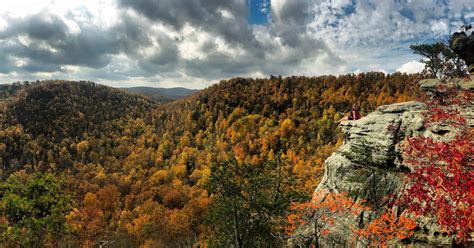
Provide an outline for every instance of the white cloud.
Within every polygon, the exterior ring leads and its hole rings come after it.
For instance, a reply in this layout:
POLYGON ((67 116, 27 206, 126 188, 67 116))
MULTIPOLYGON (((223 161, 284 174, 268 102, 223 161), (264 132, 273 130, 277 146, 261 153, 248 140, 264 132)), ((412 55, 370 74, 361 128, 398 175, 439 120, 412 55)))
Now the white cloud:
POLYGON ((421 72, 424 68, 425 65, 423 63, 413 60, 412 60, 400 66, 396 71, 403 73, 408 73, 408 74, 412 73, 416 73, 421 72))
POLYGON ((28 64, 29 63, 25 60, 21 58, 13 57, 12 59, 14 64, 15 64, 16 67, 22 67, 28 64))
POLYGON ((81 14, 84 18, 81 20, 93 25, 101 25, 105 27, 110 27, 118 21, 119 15, 116 5, 115 0, 0 0, 0 15, 8 16, 14 18, 23 17, 39 13, 53 13, 66 20, 66 19, 73 18, 79 21, 82 19, 78 18, 81 14))
POLYGON ((29 46, 32 42, 32 40, 26 35, 19 35, 17 38, 19 43, 24 46, 29 46))
POLYGON ((7 26, 8 25, 7 21, 3 19, 1 15, 0 16, 0 31, 4 30, 7 26))
POLYGON ((397 62, 414 58, 409 48, 410 43, 426 43, 445 38, 449 33, 457 30, 462 23, 474 21, 474 17, 469 17, 473 10, 472 0, 464 0, 450 1, 445 4, 437 0, 415 1, 401 1, 389 0, 379 1, 375 0, 353 1, 355 5, 349 6, 349 3, 341 1, 341 4, 337 4, 332 0, 321 0, 313 4, 315 18, 308 24, 307 28, 314 37, 324 40, 331 49, 335 53, 343 60, 348 62, 351 70, 360 69, 364 71, 382 69, 389 72, 393 72, 401 65, 397 62), (345 9, 337 6, 349 8, 350 15, 345 14, 345 9), (371 66, 369 64, 380 64, 379 68, 371 66), (460 13, 457 17, 454 13, 460 13))
POLYGON ((467 19, 473 19, 474 17, 474 12, 470 12, 466 14, 463 16, 467 19))
POLYGON ((225 9, 218 9, 218 12, 224 17, 230 19, 235 19, 235 16, 229 11, 225 9))
POLYGON ((277 15, 278 16, 281 12, 285 5, 288 0, 278 0, 276 1, 272 1, 271 6, 271 10, 273 15, 277 15))
POLYGON ((63 21, 66 25, 71 33, 76 34, 80 33, 81 31, 81 29, 77 22, 74 22, 76 21, 69 19, 65 19, 64 17, 63 21))
POLYGON ((212 40, 212 36, 209 33, 200 31, 193 27, 189 25, 185 25, 182 31, 181 36, 183 40, 178 45, 180 53, 184 59, 204 59, 206 56, 206 54, 202 52, 200 48, 204 43, 212 40))
POLYGON ((438 0, 412 1, 384 0, 273 0, 271 4, 272 21, 266 25, 246 25, 245 0, 212 1, 206 0, 196 1, 168 0, 142 1, 128 0, 0 0, 0 36, 5 29, 11 33, 8 39, 0 40, 0 53, 4 53, 6 58, 17 56, 13 59, 5 59, 1 62, 13 61, 13 66, 3 65, 8 74, 20 80, 52 76, 59 78, 101 80, 109 84, 124 85, 142 84, 160 86, 184 86, 192 88, 204 87, 217 80, 237 76, 267 76, 271 74, 321 75, 368 71, 394 72, 395 70, 410 73, 420 71, 423 67, 408 48, 411 43, 433 41, 458 28, 465 21, 474 22, 474 7, 471 0, 460 0, 444 2, 438 0), (34 26, 34 21, 27 22, 28 17, 38 13, 45 18, 52 16, 57 17, 34 26), (13 19, 20 23, 23 31, 8 29, 9 24, 13 25, 13 19), (40 32, 36 26, 41 26, 48 33, 57 35, 53 38, 40 32), (61 59, 64 53, 75 59, 61 59), (30 72, 22 71, 17 68, 29 68, 30 72), (89 59, 80 60, 86 52, 89 59), (410 61, 400 66, 400 61, 410 61), (69 49, 61 49, 67 43, 69 49))
POLYGON ((431 31, 436 35, 445 35, 449 33, 448 26, 446 22, 442 20, 438 20, 440 21, 435 21, 431 22, 431 31))

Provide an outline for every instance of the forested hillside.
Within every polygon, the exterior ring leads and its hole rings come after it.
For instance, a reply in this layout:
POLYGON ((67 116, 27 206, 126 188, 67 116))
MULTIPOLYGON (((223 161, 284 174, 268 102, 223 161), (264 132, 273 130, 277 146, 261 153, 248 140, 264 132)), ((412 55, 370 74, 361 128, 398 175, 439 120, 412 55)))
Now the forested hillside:
POLYGON ((374 72, 356 75, 257 79, 236 78, 221 82, 189 97, 161 105, 145 98, 88 82, 59 82, 47 81, 0 88, 1 101, 0 162, 2 169, 2 194, 0 226, 2 244, 9 246, 37 244, 61 245, 68 244, 88 247, 113 241, 115 247, 136 246, 152 247, 163 246, 175 247, 200 243, 221 246, 226 244, 228 232, 224 227, 231 224, 225 220, 230 203, 236 206, 236 201, 227 201, 228 186, 237 186, 231 182, 250 186, 237 195, 241 208, 249 210, 241 215, 242 224, 265 232, 263 243, 280 242, 269 233, 280 231, 279 221, 291 201, 303 200, 309 196, 321 178, 323 162, 344 139, 338 129, 337 121, 356 103, 364 115, 380 105, 409 100, 415 98, 417 75, 396 74, 388 75, 374 72), (38 187, 49 193, 43 198, 26 197, 38 187), (271 202, 263 209, 252 209, 252 201, 271 202), (266 218, 244 222, 255 217, 254 213, 264 213, 266 218), (67 199, 63 199, 56 194, 58 187, 67 199), (252 195, 253 189, 265 189, 256 195, 252 195), (43 214, 49 209, 55 209, 54 214, 43 214), (44 221, 45 215, 55 220, 44 221), (272 190, 266 194, 267 185, 272 190))
POLYGON ((153 99, 164 101, 168 101, 185 97, 190 95, 198 91, 198 90, 183 88, 184 87, 166 88, 141 87, 131 87, 129 88, 120 88, 123 90, 127 92, 139 94, 149 97, 153 99))

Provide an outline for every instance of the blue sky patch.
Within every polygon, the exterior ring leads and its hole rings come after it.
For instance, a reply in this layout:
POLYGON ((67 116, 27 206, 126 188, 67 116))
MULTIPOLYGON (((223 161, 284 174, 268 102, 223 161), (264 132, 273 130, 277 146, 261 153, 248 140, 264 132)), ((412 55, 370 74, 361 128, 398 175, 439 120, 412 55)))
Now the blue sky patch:
POLYGON ((249 15, 248 20, 249 24, 261 25, 265 24, 269 21, 271 2, 271 0, 247 0, 247 5, 249 9, 249 15))
POLYGON ((345 15, 349 15, 355 13, 356 9, 356 4, 355 6, 354 0, 352 3, 343 7, 342 10, 343 10, 345 15))
POLYGON ((412 10, 411 12, 411 10, 407 8, 403 8, 400 12, 401 15, 409 19, 414 22, 416 21, 415 15, 414 14, 412 10))

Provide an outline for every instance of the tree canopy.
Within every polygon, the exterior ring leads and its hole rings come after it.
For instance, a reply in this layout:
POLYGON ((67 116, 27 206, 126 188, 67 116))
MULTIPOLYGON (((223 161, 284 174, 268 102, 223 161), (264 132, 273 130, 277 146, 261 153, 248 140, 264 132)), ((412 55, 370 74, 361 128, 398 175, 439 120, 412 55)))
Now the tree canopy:
MULTIPOLYGON (((236 78, 221 82, 189 97, 164 104, 136 95, 131 95, 112 88, 88 82, 49 81, 0 85, 0 105, 3 112, 0 117, 0 162, 3 181, 22 169, 26 174, 45 173, 63 174, 67 191, 71 192, 72 208, 64 215, 70 233, 54 237, 72 246, 91 246, 112 242, 118 246, 186 246, 210 240, 211 234, 220 232, 219 225, 214 226, 205 221, 210 204, 224 204, 215 201, 221 193, 208 187, 211 178, 232 176, 255 182, 247 186, 255 188, 274 188, 276 178, 266 179, 257 177, 273 168, 285 168, 293 180, 283 192, 302 192, 309 197, 323 174, 323 162, 343 141, 337 122, 356 103, 364 115, 380 105, 414 99, 417 89, 416 81, 420 76, 397 73, 389 75, 375 72, 356 75, 309 77, 273 77, 265 79, 236 78), (248 173, 226 175, 225 166, 239 166, 248 173), (215 169, 212 165, 223 166, 223 171, 215 169), (279 159, 280 163, 265 163, 279 159)), ((279 227, 273 217, 264 222, 266 230, 275 230, 279 227)), ((268 202, 270 193, 263 191, 255 195, 257 202, 268 202)), ((253 217, 256 209, 250 206, 246 213, 253 217)), ((275 213, 278 217, 285 204, 281 203, 275 213)), ((254 228, 247 220, 241 220, 244 225, 254 228)), ((242 205, 249 197, 242 193, 242 205)))

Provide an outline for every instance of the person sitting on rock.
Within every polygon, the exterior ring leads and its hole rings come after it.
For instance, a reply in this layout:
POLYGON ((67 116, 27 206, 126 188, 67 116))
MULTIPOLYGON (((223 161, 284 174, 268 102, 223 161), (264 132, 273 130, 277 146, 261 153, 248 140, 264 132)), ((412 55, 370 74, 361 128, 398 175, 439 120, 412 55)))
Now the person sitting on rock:
POLYGON ((342 118, 337 122, 339 123, 343 121, 356 120, 357 120, 361 118, 361 116, 356 105, 353 105, 352 109, 349 115, 342 118))

